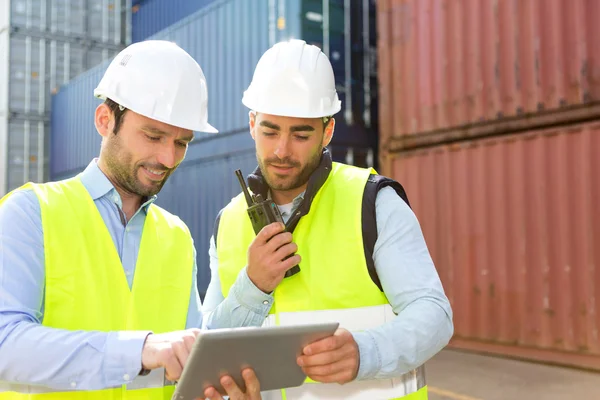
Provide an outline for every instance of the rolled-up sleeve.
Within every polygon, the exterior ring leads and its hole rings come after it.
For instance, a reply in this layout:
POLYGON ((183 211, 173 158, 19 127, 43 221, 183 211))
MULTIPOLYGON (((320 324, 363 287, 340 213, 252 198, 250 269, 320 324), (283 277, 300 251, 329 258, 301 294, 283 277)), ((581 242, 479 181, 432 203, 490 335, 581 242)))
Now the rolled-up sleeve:
POLYGON ((210 258, 211 280, 208 288, 203 307, 204 321, 204 326, 208 329, 227 328, 249 326, 261 326, 268 315, 274 300, 273 296, 263 292, 253 284, 248 276, 245 266, 240 272, 229 292, 227 298, 223 297, 218 271, 218 258, 214 238, 211 238, 209 252, 210 258))

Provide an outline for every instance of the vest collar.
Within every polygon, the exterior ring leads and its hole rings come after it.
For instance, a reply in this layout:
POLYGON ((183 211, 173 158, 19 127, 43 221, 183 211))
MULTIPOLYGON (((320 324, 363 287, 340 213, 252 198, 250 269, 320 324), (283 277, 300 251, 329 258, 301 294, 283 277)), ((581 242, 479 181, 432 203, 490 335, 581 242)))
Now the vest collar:
MULTIPOLYGON (((292 232, 297 224, 300 218, 309 212, 314 198, 329 176, 332 169, 332 159, 331 154, 327 148, 324 148, 319 165, 311 175, 302 201, 296 211, 288 221, 286 225, 287 230, 292 232)), ((255 194, 259 194, 266 199, 269 192, 269 187, 259 167, 257 167, 252 174, 248 175, 247 179, 250 190, 255 194)))

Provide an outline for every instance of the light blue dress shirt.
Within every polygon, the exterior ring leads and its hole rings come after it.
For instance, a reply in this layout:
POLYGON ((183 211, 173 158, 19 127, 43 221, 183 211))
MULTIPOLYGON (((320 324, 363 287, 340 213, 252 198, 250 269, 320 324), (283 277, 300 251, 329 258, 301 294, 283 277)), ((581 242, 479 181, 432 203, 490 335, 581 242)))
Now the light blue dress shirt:
MULTIPOLYGON (((354 338, 358 345, 360 356, 360 364, 357 379, 380 379, 391 378, 417 368, 446 346, 453 334, 452 311, 427 247, 418 221, 414 213, 392 188, 386 187, 379 192, 376 199, 376 217, 378 237, 374 249, 374 264, 386 295, 397 317, 393 320, 374 329, 353 333, 354 338)), ((233 285, 227 298, 223 298, 218 271, 218 259, 213 237, 209 251, 210 257, 211 279, 204 302, 203 309, 205 324, 209 329, 243 326, 261 326, 267 316, 274 300, 272 295, 266 294, 256 287, 249 278, 244 268, 233 285)), ((290 206, 281 206, 280 210, 286 222, 303 199, 301 194, 290 206)))
MULTIPOLYGON (((24 190, 15 193, 0 206, 0 390, 28 391, 27 385, 37 385, 57 389, 97 390, 129 383, 137 376, 141 368, 141 354, 144 341, 149 331, 90 332, 61 330, 43 326, 45 276, 43 235, 38 198, 32 190, 24 190)), ((126 224, 120 196, 113 186, 93 160, 81 175, 81 180, 93 199, 110 233, 123 265, 124 273, 131 289, 146 213, 149 205, 155 201, 156 196, 149 199, 126 224)), ((194 250, 193 278, 187 320, 187 328, 201 327, 202 319, 200 299, 196 285, 196 255, 194 250)))

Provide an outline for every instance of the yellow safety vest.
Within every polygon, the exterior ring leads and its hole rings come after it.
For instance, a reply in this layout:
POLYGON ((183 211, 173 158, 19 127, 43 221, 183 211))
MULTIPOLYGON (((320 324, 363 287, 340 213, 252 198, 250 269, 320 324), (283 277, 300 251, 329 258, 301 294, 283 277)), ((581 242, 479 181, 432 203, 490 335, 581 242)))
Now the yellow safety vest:
MULTIPOLYGON (((79 177, 64 181, 41 184, 28 184, 17 190, 32 188, 39 199, 44 238, 45 260, 45 311, 42 325, 60 329, 94 331, 147 330, 159 333, 185 329, 193 271, 193 243, 188 228, 180 219, 155 205, 148 208, 142 235, 133 284, 130 290, 119 256, 108 229, 91 197, 79 177)), ((0 393, 0 399, 89 400, 135 400, 139 399, 170 400, 175 386, 164 386, 164 370, 159 369, 145 377, 136 377, 130 384, 108 390, 59 392, 31 387, 29 394, 8 392, 0 393)))
MULTIPOLYGON (((367 180, 373 170, 333 163, 332 172, 314 198, 308 214, 301 218, 293 233, 294 241, 298 246, 301 257, 300 272, 283 280, 274 292, 274 302, 265 325, 288 325, 306 322, 320 322, 337 321, 343 327, 351 331, 363 330, 373 328, 393 319, 395 315, 385 295, 373 282, 368 272, 363 246, 362 227, 362 198, 367 180)), ((278 392, 276 396, 270 391, 270 398, 295 399, 394 399, 427 400, 423 369, 419 368, 395 379, 354 381, 344 385, 332 384, 308 384, 278 392)), ((227 205, 221 214, 217 237, 217 251, 219 262, 219 274, 223 295, 227 296, 239 273, 247 263, 247 249, 255 235, 246 211, 247 206, 241 193, 227 205)))

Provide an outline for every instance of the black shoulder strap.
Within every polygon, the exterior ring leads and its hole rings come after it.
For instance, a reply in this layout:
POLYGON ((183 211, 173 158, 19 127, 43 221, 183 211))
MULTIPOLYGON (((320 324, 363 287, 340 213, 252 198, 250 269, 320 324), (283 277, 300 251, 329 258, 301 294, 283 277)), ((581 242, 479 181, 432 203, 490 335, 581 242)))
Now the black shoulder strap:
POLYGON ((374 248, 377 237, 377 226, 375 205, 377 194, 382 188, 389 186, 393 188, 396 192, 406 203, 410 207, 409 201, 405 191, 401 184, 389 178, 379 175, 372 174, 368 179, 363 196, 362 205, 362 227, 364 251, 369 274, 372 280, 382 292, 383 289, 375 268, 373 257, 374 248))

